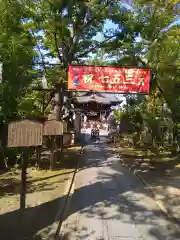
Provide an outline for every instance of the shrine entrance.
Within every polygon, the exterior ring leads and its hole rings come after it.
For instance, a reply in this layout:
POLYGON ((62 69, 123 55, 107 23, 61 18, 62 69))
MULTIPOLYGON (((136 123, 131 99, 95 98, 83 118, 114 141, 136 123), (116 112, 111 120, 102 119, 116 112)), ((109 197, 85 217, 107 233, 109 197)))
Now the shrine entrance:
POLYGON ((103 124, 107 124, 107 117, 108 117, 111 110, 111 106, 114 105, 121 103, 115 96, 114 94, 104 94, 96 92, 97 93, 91 92, 86 93, 82 94, 75 99, 74 104, 75 108, 80 110, 81 114, 81 126, 84 128, 91 128, 95 124, 103 128, 103 124))
POLYGON ((71 91, 75 91, 77 95, 74 99, 74 105, 75 109, 80 109, 81 115, 81 126, 86 125, 87 128, 91 122, 95 122, 102 123, 102 121, 106 122, 109 115, 111 111, 111 106, 115 106, 121 102, 117 97, 116 99, 117 94, 122 94, 140 93, 147 94, 149 91, 151 74, 151 70, 143 68, 135 67, 123 67, 89 66, 69 65, 68 70, 68 89, 71 91))

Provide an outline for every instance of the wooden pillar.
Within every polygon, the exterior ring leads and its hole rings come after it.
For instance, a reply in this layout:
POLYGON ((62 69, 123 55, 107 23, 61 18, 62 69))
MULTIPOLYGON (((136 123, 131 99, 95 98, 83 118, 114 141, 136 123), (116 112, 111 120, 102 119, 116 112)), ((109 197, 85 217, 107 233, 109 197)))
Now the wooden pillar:
MULTIPOLYGON (((56 103, 56 120, 61 121, 62 119, 62 109, 64 101, 64 93, 63 84, 61 83, 57 84, 56 85, 55 101, 56 103)), ((62 134, 59 138, 59 145, 62 153, 63 151, 63 136, 62 134)))

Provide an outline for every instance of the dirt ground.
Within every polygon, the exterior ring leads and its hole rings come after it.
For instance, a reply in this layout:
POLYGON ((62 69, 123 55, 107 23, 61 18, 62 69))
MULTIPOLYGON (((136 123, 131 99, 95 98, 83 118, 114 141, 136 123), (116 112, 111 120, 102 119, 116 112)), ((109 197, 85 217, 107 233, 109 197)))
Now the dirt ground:
MULTIPOLYGON (((31 168, 28 169, 27 188, 26 203, 26 207, 34 207, 43 203, 47 202, 56 198, 63 194, 64 190, 65 183, 68 179, 69 175, 74 169, 68 169, 53 171, 54 172, 43 170, 38 170, 31 168)), ((20 176, 20 169, 12 169, 11 171, 0 175, 0 214, 3 214, 12 211, 19 209, 20 176)))
POLYGON ((27 181, 26 210, 23 214, 19 209, 20 189, 20 169, 11 169, 9 172, 0 172, 0 239, 5 240, 12 239, 16 240, 35 239, 45 239, 39 235, 43 230, 43 236, 51 225, 52 225, 65 197, 65 189, 67 192, 67 187, 71 180, 74 172, 74 168, 80 156, 78 147, 74 148, 72 147, 64 152, 64 161, 57 170, 53 171, 47 170, 40 170, 30 167, 28 168, 27 181))

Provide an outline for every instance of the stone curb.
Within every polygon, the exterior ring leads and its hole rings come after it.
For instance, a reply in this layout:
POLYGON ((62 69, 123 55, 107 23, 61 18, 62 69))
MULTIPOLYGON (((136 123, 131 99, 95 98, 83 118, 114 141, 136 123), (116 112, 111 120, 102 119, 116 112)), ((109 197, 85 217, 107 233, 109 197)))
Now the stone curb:
POLYGON ((155 192, 152 190, 150 186, 138 172, 131 169, 130 166, 127 166, 127 167, 130 171, 134 173, 134 175, 138 177, 141 181, 146 188, 147 186, 147 189, 149 193, 150 197, 152 197, 155 201, 157 205, 163 213, 165 217, 171 221, 176 229, 180 232, 180 229, 179 224, 177 219, 170 214, 162 202, 163 201, 157 200, 155 192))

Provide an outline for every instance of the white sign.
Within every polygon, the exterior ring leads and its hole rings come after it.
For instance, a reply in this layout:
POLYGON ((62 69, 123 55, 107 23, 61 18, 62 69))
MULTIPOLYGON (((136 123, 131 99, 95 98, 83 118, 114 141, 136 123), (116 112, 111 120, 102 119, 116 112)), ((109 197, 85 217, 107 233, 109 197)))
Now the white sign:
POLYGON ((111 106, 111 109, 114 110, 120 110, 121 109, 120 105, 116 105, 118 106, 111 106))
POLYGON ((47 89, 47 80, 45 76, 43 76, 42 81, 42 87, 43 89, 47 89))

